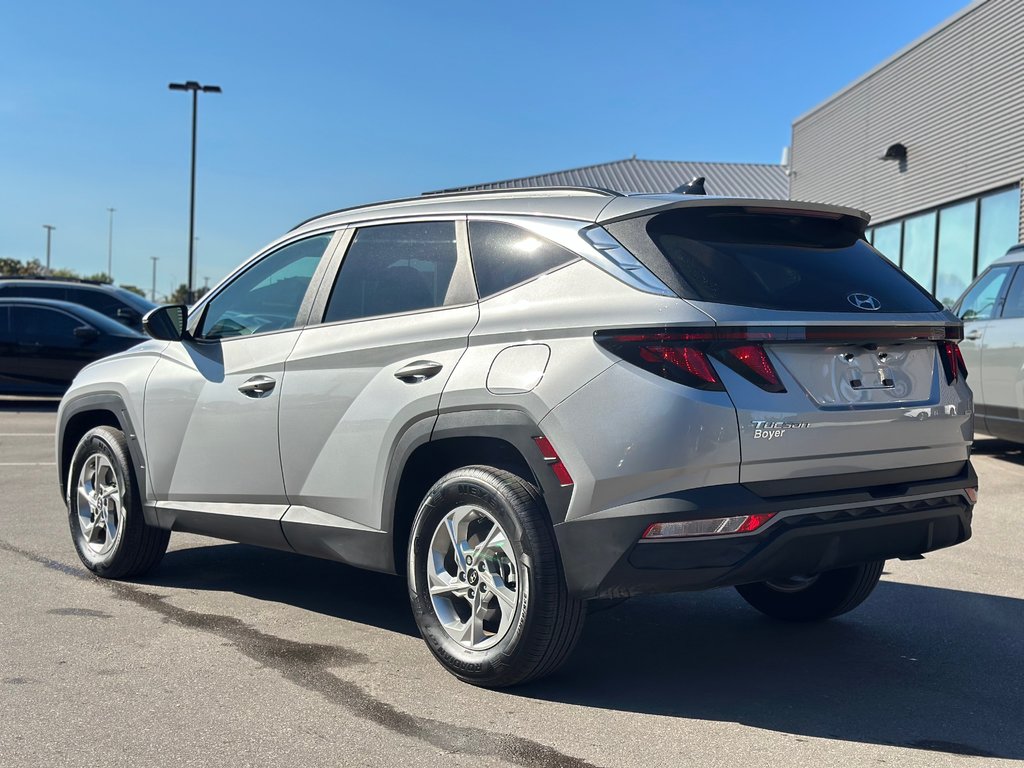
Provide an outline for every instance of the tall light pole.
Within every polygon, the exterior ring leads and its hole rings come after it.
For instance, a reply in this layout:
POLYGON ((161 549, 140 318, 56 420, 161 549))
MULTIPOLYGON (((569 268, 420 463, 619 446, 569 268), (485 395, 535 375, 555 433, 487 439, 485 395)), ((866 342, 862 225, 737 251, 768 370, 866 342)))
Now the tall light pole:
POLYGON ((189 232, 188 286, 188 303, 192 304, 194 300, 193 280, 194 264, 194 225, 195 203, 196 153, 197 111, 197 98, 200 91, 207 93, 221 93, 222 89, 218 86, 212 85, 202 85, 195 81, 187 81, 183 83, 169 83, 169 89, 179 91, 192 91, 192 127, 191 160, 190 207, 189 232))
POLYGON ((55 226, 46 224, 42 227, 47 230, 46 251, 46 273, 50 274, 51 243, 51 232, 57 228, 55 226))
POLYGON ((109 223, 108 246, 108 268, 106 273, 111 283, 113 282, 112 267, 112 248, 113 226, 113 215, 116 209, 112 207, 107 209, 109 213, 109 223))
POLYGON ((152 262, 152 273, 151 296, 151 301, 155 302, 155 296, 157 276, 157 262, 159 259, 159 257, 150 257, 152 262))

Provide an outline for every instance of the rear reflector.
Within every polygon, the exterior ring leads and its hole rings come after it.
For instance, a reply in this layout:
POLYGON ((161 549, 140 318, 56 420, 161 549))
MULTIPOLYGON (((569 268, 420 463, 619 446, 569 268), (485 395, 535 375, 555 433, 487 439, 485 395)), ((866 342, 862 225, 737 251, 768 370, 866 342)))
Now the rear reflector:
POLYGON ((660 539, 723 535, 757 531, 777 513, 759 513, 755 514, 687 521, 656 523, 649 525, 643 534, 642 539, 660 539))
POLYGON ((547 462, 556 478, 563 487, 571 486, 575 483, 561 460, 549 439, 543 436, 537 436, 533 438, 540 451, 542 458, 547 462))
POLYGON ((967 496, 971 504, 977 504, 978 493, 977 488, 968 487, 964 489, 967 496))

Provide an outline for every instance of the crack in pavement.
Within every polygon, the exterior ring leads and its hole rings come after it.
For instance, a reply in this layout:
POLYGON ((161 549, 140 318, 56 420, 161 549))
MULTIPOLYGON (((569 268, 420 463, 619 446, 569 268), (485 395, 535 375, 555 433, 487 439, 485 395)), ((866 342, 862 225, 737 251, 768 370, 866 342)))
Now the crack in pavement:
POLYGON ((327 669, 368 663, 371 659, 363 653, 332 645, 299 643, 267 634, 233 617, 195 612, 168 603, 165 597, 145 590, 131 583, 104 580, 88 572, 0 540, 0 549, 20 556, 57 572, 106 587, 118 597, 163 616, 165 621, 218 636, 228 641, 244 655, 262 665, 275 670, 286 679, 344 708, 357 717, 401 735, 417 739, 447 752, 498 758, 525 768, 597 768, 592 763, 564 754, 553 748, 523 737, 496 733, 475 727, 456 725, 408 713, 374 697, 354 682, 339 677, 327 669))

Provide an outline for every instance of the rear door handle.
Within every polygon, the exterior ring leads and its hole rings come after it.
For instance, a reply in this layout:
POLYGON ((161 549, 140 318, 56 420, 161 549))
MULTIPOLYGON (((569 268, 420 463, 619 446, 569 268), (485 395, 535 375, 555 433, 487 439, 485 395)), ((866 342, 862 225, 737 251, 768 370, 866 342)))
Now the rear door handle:
POLYGON ((395 377, 407 383, 419 383, 428 379, 438 374, 442 370, 443 365, 434 361, 426 360, 417 360, 406 365, 394 373, 395 377))
POLYGON ((260 398, 272 391, 276 385, 276 381, 272 378, 267 376, 260 375, 250 378, 237 388, 243 394, 252 398, 260 398))
POLYGON ((973 330, 965 336, 965 339, 970 340, 975 340, 980 339, 982 335, 981 331, 973 330))

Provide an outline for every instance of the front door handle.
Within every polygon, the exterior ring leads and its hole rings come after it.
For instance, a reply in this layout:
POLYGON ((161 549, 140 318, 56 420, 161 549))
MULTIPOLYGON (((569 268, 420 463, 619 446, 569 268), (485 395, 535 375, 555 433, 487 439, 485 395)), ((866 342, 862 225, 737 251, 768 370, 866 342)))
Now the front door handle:
POLYGON ((243 394, 252 398, 259 398, 264 396, 274 389, 276 382, 273 378, 267 376, 260 375, 250 378, 237 388, 243 394))
POLYGON ((975 340, 980 339, 982 335, 981 331, 977 330, 972 330, 970 333, 966 334, 965 339, 970 340, 975 340))
POLYGON ((443 365, 434 361, 426 360, 418 360, 408 364, 394 373, 395 377, 407 383, 419 383, 428 379, 438 374, 442 370, 443 365))

